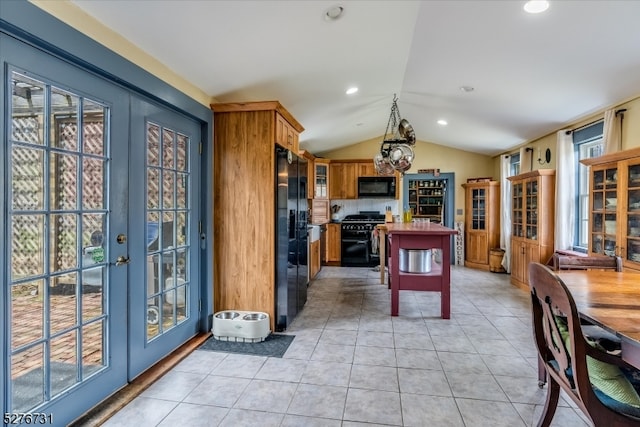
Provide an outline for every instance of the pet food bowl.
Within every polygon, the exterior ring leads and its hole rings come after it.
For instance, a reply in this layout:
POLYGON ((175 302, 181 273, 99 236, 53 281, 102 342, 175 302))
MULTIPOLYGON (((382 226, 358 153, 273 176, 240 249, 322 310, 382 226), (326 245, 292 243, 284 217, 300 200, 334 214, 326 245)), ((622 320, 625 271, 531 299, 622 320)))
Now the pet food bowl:
POLYGON ((252 342, 257 342, 264 341, 270 333, 270 323, 268 313, 232 310, 226 310, 214 313, 212 332, 214 338, 221 341, 252 342))

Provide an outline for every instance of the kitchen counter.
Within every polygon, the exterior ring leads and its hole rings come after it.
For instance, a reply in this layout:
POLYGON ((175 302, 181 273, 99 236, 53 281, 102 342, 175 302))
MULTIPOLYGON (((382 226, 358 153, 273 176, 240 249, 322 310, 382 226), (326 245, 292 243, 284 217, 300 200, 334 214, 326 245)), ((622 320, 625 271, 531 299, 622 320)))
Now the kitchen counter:
POLYGON ((446 319, 450 318, 450 254, 451 236, 457 234, 456 230, 438 224, 427 222, 412 222, 410 223, 388 223, 377 225, 380 234, 381 264, 381 282, 384 283, 384 273, 385 245, 381 243, 388 239, 390 253, 388 278, 391 291, 391 316, 397 316, 399 309, 399 290, 435 291, 441 293, 441 318, 446 319), (427 273, 411 273, 400 271, 400 249, 439 249, 441 253, 441 260, 439 264, 434 262, 431 271, 427 273))

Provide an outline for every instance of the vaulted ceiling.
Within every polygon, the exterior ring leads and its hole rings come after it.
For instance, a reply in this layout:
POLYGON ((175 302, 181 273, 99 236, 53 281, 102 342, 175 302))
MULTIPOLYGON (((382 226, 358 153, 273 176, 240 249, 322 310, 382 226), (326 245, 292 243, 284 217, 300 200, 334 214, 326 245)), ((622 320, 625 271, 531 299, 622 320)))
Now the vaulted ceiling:
POLYGON ((74 4, 139 47, 219 102, 279 100, 306 129, 301 136, 301 147, 316 154, 384 135, 395 93, 401 116, 411 123, 418 139, 493 156, 640 94, 640 1, 550 1, 550 9, 538 15, 523 12, 524 1, 434 1, 339 1, 101 0, 72 0, 74 4), (328 19, 326 12, 344 9, 337 20, 328 19), (360 90, 349 97, 344 91, 354 85, 360 90), (437 125, 439 118, 448 121, 448 126, 437 125), (474 88, 466 92, 461 87, 474 88))

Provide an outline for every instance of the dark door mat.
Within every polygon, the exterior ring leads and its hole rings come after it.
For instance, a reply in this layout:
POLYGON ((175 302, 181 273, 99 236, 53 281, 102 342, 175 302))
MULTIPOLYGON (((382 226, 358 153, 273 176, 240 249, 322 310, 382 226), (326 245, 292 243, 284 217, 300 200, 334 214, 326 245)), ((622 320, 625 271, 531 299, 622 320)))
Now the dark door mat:
POLYGON ((198 348, 204 350, 234 353, 252 355, 283 358, 282 357, 295 337, 295 335, 275 334, 270 334, 264 341, 251 343, 216 340, 213 336, 208 339, 198 348))

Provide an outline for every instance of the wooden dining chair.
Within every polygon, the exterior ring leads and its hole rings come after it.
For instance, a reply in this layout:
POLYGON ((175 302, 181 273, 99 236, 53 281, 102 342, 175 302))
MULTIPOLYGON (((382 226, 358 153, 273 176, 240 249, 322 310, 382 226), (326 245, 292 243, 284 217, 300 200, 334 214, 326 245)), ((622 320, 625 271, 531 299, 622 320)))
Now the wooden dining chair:
POLYGON ((550 426, 556 410, 562 388, 566 393, 596 426, 638 426, 640 422, 640 398, 633 386, 624 373, 623 369, 634 369, 617 356, 610 354, 587 340, 582 333, 579 314, 572 296, 562 280, 549 268, 539 263, 529 263, 529 280, 532 303, 533 333, 540 360, 546 369, 548 384, 546 402, 538 426, 550 426))

